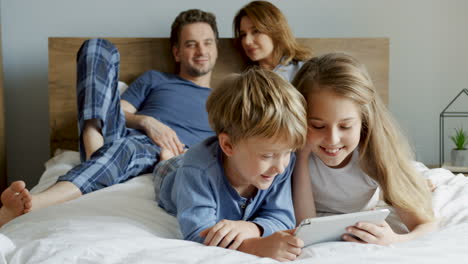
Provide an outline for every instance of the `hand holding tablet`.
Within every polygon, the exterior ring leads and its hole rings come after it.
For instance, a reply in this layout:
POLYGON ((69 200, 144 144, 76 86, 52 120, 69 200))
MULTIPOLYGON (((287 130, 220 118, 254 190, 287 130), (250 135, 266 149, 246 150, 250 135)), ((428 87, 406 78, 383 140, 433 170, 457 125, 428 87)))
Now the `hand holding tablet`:
POLYGON ((376 210, 353 213, 329 216, 322 217, 310 218, 303 220, 294 234, 303 240, 305 246, 320 243, 334 241, 341 241, 342 235, 346 233, 346 227, 355 225, 358 222, 368 222, 377 224, 385 220, 390 211, 387 209, 380 209, 376 210))

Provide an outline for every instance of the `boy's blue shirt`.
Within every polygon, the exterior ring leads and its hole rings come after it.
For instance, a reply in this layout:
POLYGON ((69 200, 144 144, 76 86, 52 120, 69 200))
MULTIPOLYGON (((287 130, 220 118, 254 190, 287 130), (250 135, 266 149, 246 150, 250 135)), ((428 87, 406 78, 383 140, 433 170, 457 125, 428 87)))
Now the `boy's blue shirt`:
MULTIPOLYGON (((183 155, 162 163, 155 168, 155 174, 164 174, 159 193, 159 205, 169 213, 177 217, 184 239, 202 243, 204 239, 198 235, 201 231, 214 225, 221 220, 225 219, 232 220, 241 220, 254 222, 263 228, 263 236, 267 236, 277 231, 294 228, 295 220, 291 192, 291 176, 295 161, 294 153, 291 154, 290 163, 282 174, 277 175, 268 189, 258 191, 250 200, 240 196, 227 180, 222 163, 222 154, 217 137, 211 137, 192 147, 183 155), (171 162, 174 167, 167 172, 160 168, 168 165, 171 162)), ((155 186, 157 190, 160 186, 155 186)))

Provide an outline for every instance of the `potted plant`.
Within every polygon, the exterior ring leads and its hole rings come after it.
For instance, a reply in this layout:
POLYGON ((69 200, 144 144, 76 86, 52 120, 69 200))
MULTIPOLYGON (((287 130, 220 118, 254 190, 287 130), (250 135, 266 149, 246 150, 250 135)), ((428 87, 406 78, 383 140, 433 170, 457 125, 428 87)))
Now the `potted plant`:
POLYGON ((456 148, 452 149, 451 154, 451 160, 452 166, 461 167, 468 167, 468 148, 467 150, 468 142, 468 132, 466 131, 461 127, 459 129, 455 128, 455 135, 451 136, 451 141, 455 144, 456 148))

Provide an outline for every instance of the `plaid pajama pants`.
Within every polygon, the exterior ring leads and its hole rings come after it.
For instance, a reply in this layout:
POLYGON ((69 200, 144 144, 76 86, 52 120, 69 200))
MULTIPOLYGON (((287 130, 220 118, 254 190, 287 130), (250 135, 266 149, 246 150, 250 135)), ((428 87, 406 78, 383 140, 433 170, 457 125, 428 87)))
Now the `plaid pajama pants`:
POLYGON ((71 170, 66 174, 60 177, 57 181, 69 181, 76 185, 83 194, 126 181, 141 174, 151 172, 154 165, 158 160, 160 148, 152 142, 146 135, 136 130, 127 128, 125 124, 125 116, 120 105, 120 96, 117 87, 118 82, 120 54, 114 45, 105 39, 92 39, 84 42, 77 54, 77 89, 78 123, 80 138, 80 155, 82 163, 71 170), (85 151, 82 136, 85 121, 90 119, 97 119, 101 121, 101 129, 104 140, 104 145, 94 153, 89 160, 85 161, 85 151))

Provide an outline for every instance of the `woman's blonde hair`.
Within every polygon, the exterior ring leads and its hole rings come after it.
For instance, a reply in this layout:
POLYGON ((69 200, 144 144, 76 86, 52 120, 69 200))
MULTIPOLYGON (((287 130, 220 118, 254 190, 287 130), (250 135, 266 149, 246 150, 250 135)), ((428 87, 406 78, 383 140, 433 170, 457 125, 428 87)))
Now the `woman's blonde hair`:
POLYGON ((384 201, 388 204, 416 214, 429 220, 434 218, 432 207, 430 191, 424 179, 416 170, 413 164, 413 154, 407 140, 400 132, 398 125, 393 119, 391 114, 381 100, 376 91, 369 75, 364 65, 351 56, 341 53, 332 53, 311 59, 304 64, 294 79, 293 83, 306 99, 312 93, 325 90, 352 100, 357 104, 361 111, 362 125, 359 147, 360 159, 360 164, 365 173, 378 182, 383 191, 384 201))
POLYGON ((216 134, 225 133, 229 135, 231 142, 235 143, 247 138, 256 136, 284 140, 290 144, 292 148, 300 148, 305 144, 307 131, 307 123, 304 98, 292 85, 274 72, 257 67, 253 67, 240 74, 233 74, 229 76, 216 88, 212 92, 207 100, 206 106, 210 124, 216 134))
POLYGON ((277 64, 287 65, 292 61, 303 61, 309 59, 311 56, 311 52, 297 42, 291 30, 285 17, 277 7, 271 3, 266 1, 252 1, 239 10, 234 19, 233 24, 234 34, 236 45, 239 49, 242 49, 240 27, 241 19, 246 16, 250 18, 256 29, 272 38, 274 46, 273 53, 273 61, 277 64))

